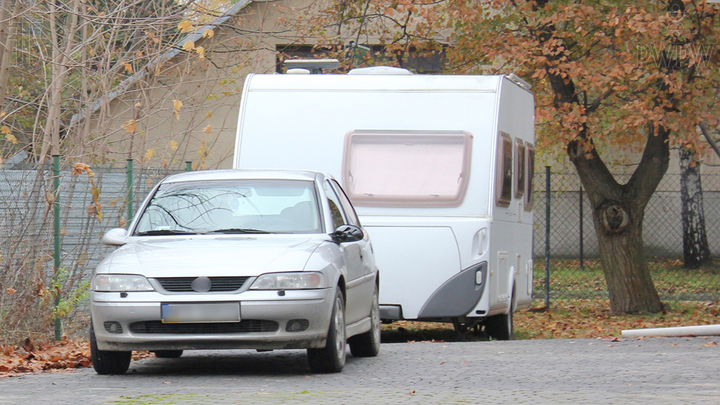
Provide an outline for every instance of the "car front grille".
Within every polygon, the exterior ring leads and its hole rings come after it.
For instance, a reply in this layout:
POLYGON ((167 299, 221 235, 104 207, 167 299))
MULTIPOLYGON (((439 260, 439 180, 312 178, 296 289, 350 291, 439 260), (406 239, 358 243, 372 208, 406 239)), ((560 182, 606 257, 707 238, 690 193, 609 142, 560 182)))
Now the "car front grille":
MULTIPOLYGON (((248 279, 250 277, 209 277, 211 284, 210 292, 226 292, 235 291, 241 288, 248 279)), ((196 292, 192 287, 193 281, 197 279, 197 277, 170 277, 166 278, 155 278, 167 292, 196 292)))
POLYGON ((134 333, 143 334, 230 334, 260 332, 273 332, 277 331, 279 327, 277 322, 265 320, 241 320, 243 321, 228 323, 163 323, 159 321, 149 321, 137 322, 130 325, 130 331, 134 333))

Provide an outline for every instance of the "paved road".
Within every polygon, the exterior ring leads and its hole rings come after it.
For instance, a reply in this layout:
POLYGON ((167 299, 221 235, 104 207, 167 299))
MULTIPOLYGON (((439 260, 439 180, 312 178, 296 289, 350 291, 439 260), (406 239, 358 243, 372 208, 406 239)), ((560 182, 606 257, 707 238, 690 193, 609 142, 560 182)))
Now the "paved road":
POLYGON ((91 370, 78 370, 68 373, 50 373, 0 379, 0 404, 275 404, 284 402, 310 404, 368 404, 513 403, 544 404, 568 403, 609 404, 645 403, 660 404, 720 403, 720 337, 708 338, 655 339, 612 342, 605 340, 545 340, 492 342, 383 344, 380 356, 368 359, 350 358, 341 374, 320 375, 309 372, 303 351, 281 351, 261 353, 242 351, 189 352, 179 359, 145 359, 133 362, 126 376, 98 376, 91 370))

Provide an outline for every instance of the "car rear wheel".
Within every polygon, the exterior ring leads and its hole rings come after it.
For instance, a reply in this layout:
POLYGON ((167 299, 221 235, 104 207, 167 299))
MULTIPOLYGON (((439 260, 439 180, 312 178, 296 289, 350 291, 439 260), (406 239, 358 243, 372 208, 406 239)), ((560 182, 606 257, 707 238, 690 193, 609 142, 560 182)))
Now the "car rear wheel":
POLYGON ((321 349, 307 349, 307 353, 310 367, 313 372, 320 373, 334 373, 339 372, 343 369, 346 358, 346 349, 344 305, 344 299, 342 291, 338 288, 335 297, 328 332, 326 346, 321 349))
POLYGON ((91 361, 96 372, 101 375, 116 374, 123 374, 128 370, 131 359, 132 351, 106 351, 98 349, 97 343, 92 322, 90 328, 91 361))
POLYGON ((371 324, 371 329, 364 333, 350 338, 348 341, 352 355, 356 357, 373 357, 378 355, 380 348, 381 336, 379 307, 378 290, 377 285, 374 290, 372 307, 370 316, 371 324))
POLYGON ((178 358, 182 356, 183 352, 183 350, 157 350, 159 351, 154 351, 155 356, 158 358, 178 358))

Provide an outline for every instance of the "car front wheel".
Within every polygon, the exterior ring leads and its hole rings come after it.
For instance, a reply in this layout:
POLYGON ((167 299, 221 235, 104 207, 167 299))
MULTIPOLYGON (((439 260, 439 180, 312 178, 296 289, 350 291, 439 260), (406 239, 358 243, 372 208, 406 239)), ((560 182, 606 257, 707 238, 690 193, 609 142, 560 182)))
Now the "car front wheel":
POLYGON ((116 374, 123 374, 128 370, 131 359, 132 351, 106 351, 98 349, 94 329, 91 322, 90 330, 91 361, 96 372, 101 375, 116 374))
POLYGON ((343 369, 346 358, 346 349, 344 305, 344 297, 342 291, 338 288, 336 292, 327 337, 326 346, 321 349, 307 349, 307 353, 310 367, 313 372, 320 373, 334 373, 339 372, 343 369))

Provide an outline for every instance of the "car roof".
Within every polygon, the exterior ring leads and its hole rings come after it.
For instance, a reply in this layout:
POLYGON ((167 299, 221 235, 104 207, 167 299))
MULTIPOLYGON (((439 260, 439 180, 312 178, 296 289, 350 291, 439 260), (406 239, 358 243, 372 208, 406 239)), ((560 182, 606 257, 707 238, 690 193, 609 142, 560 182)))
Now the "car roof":
POLYGON ((235 169, 223 169, 219 170, 204 170, 181 173, 170 176, 164 179, 162 183, 169 183, 191 181, 226 180, 245 179, 250 180, 255 179, 270 180, 268 179, 281 180, 302 180, 313 181, 319 176, 326 178, 332 178, 331 175, 323 173, 310 171, 292 170, 257 170, 235 169))

